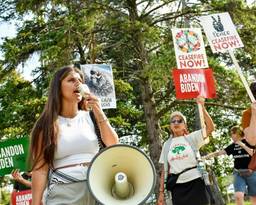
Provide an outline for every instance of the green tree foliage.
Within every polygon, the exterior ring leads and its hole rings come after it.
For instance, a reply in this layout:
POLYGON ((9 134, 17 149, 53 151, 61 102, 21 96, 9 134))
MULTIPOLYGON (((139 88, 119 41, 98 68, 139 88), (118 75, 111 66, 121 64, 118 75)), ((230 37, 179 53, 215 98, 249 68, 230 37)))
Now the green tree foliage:
POLYGON ((9 138, 23 136, 28 134, 35 121, 38 117, 45 100, 40 98, 39 97, 36 91, 32 86, 30 82, 23 79, 20 75, 15 72, 17 71, 12 71, 10 75, 6 75, 2 80, 0 92, 0 102, 1 108, 0 122, 1 120, 0 127, 0 139, 4 139, 9 138))

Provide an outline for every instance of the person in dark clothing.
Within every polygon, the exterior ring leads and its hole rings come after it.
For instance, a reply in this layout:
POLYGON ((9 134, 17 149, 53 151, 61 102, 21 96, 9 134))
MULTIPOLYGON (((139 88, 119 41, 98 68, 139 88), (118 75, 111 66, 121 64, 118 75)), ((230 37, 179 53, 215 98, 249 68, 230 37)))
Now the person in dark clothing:
POLYGON ((208 160, 209 158, 226 154, 228 155, 232 155, 234 159, 234 169, 233 173, 234 181, 233 181, 235 192, 235 200, 237 205, 244 205, 244 193, 248 187, 248 194, 250 197, 252 205, 256 205, 256 171, 251 171, 253 170, 248 169, 248 165, 251 159, 253 152, 254 147, 248 143, 244 137, 244 134, 242 130, 239 126, 235 126, 231 128, 231 135, 233 142, 224 149, 219 151, 213 152, 203 157, 208 160))
POLYGON ((32 173, 30 171, 26 172, 25 172, 21 174, 18 169, 14 169, 16 170, 13 170, 11 174, 14 180, 15 180, 14 184, 13 191, 14 192, 22 191, 31 189, 31 177, 32 173))

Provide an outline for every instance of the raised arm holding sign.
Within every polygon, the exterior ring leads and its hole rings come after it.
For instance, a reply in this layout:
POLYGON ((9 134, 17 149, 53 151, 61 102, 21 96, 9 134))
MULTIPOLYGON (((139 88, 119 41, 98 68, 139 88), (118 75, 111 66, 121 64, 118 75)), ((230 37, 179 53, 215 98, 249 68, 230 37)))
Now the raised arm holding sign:
MULTIPOLYGON (((214 82, 212 74, 211 69, 201 69, 204 68, 208 68, 207 56, 206 55, 205 48, 202 36, 201 29, 197 28, 172 28, 172 33, 175 51, 177 65, 178 69, 173 69, 173 75, 175 83, 176 98, 181 99, 186 99, 195 98, 199 95, 206 98, 210 98, 215 97, 215 91, 214 82)), ((198 107, 200 122, 200 126, 201 128, 205 127, 204 116, 202 105, 199 102, 198 107)), ((205 130, 203 134, 205 138, 206 136, 205 130)))
POLYGON ((209 143, 209 136, 208 138, 205 124, 204 112, 204 108, 202 104, 200 103, 196 104, 198 105, 198 109, 200 122, 200 126, 202 130, 202 132, 203 138, 206 143, 209 143))
MULTIPOLYGON (((216 93, 214 81, 213 74, 211 69, 174 69, 172 73, 174 81, 176 93, 176 98, 181 99, 187 99, 196 98, 197 96, 201 96, 205 98, 214 98, 216 95, 216 93)), ((197 105, 199 114, 200 122, 200 126, 201 128, 205 127, 204 122, 204 118, 203 109, 200 103, 198 104, 197 105)), ((206 132, 204 131, 203 130, 203 134, 204 138, 206 136, 206 132)))

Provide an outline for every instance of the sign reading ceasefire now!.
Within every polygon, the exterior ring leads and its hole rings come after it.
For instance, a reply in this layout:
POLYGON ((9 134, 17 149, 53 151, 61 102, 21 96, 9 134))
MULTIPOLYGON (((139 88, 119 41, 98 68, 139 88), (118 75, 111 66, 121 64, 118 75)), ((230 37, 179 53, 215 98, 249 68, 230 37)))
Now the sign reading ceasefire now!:
POLYGON ((175 86, 176 94, 176 98, 179 99, 188 99, 195 98, 199 95, 200 95, 206 98, 212 98, 216 97, 216 93, 213 74, 211 69, 174 69, 172 74, 175 86))
POLYGON ((205 48, 202 35, 201 33, 201 29, 197 28, 173 28, 172 31, 173 40, 175 51, 176 60, 177 64, 177 68, 182 69, 208 68, 206 67, 208 67, 207 57, 205 52, 205 48))
POLYGON ((225 12, 226 13, 222 13, 205 16, 200 17, 201 24, 203 27, 208 40, 210 45, 213 52, 214 53, 220 52, 224 52, 231 49, 239 48, 244 46, 238 34, 230 16, 229 13, 225 12))

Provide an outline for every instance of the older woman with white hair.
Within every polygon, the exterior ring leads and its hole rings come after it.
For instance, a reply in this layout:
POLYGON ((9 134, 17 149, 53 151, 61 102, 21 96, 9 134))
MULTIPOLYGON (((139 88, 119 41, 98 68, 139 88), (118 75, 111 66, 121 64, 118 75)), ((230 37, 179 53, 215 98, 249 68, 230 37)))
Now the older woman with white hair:
POLYGON ((202 178, 202 175, 199 170, 197 165, 198 165, 197 153, 200 148, 205 144, 209 135, 213 132, 214 128, 214 124, 212 120, 204 106, 204 98, 198 96, 197 103, 201 103, 205 122, 206 135, 204 136, 202 129, 189 133, 187 127, 187 119, 181 112, 177 111, 173 112, 170 116, 170 137, 164 144, 161 154, 160 158, 159 163, 163 164, 162 180, 160 186, 160 192, 163 192, 164 182, 163 178, 165 177, 166 182, 165 187, 168 191, 171 191, 173 205, 181 205, 188 204, 205 205, 209 204, 209 198, 207 193, 206 186, 202 178))

